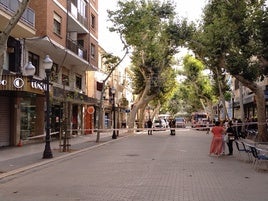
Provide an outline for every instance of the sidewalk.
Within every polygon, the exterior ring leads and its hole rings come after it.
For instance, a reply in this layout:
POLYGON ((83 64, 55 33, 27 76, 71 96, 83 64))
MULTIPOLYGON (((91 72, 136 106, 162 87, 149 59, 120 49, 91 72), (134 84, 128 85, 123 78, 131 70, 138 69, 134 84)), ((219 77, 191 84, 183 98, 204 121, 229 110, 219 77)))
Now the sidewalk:
MULTIPOLYGON (((50 144, 53 155, 53 159, 42 159, 45 146, 45 142, 40 142, 29 144, 23 145, 20 147, 4 147, 0 148, 0 179, 13 174, 24 171, 33 167, 37 166, 54 161, 58 159, 66 157, 70 155, 75 154, 93 147, 102 145, 110 141, 113 141, 112 136, 112 132, 105 133, 100 133, 100 141, 98 144, 96 141, 97 135, 96 133, 85 135, 77 135, 72 137, 69 141, 70 146, 68 152, 63 152, 60 148, 60 144, 59 140, 52 140, 50 144)), ((126 132, 124 133, 120 133, 117 139, 119 139, 128 135, 130 135, 126 132)))

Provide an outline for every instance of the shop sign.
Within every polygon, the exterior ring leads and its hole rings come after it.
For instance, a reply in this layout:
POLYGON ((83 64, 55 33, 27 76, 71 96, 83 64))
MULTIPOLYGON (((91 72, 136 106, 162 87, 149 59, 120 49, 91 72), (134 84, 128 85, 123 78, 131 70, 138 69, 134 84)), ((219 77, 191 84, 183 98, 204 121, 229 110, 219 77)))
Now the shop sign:
POLYGON ((23 87, 24 86, 24 82, 22 78, 15 78, 13 82, 13 85, 14 87, 19 89, 23 87))
POLYGON ((35 89, 40 89, 38 90, 46 91, 47 89, 47 85, 41 82, 35 81, 31 81, 31 87, 35 89))
POLYGON ((11 81, 13 82, 12 83, 13 87, 16 87, 14 88, 19 89, 23 87, 24 85, 24 80, 21 78, 16 78, 12 81, 12 80, 8 79, 6 79, 0 80, 0 86, 10 86, 9 81, 11 81))
POLYGON ((95 110, 93 106, 89 106, 87 109, 87 111, 89 114, 93 114, 95 110))
POLYGON ((47 86, 44 82, 43 84, 41 79, 39 83, 39 81, 29 81, 31 80, 27 77, 18 77, 15 75, 3 75, 2 78, 2 80, 0 80, 0 90, 20 91, 26 91, 34 93, 43 94, 44 91, 47 90, 47 86))

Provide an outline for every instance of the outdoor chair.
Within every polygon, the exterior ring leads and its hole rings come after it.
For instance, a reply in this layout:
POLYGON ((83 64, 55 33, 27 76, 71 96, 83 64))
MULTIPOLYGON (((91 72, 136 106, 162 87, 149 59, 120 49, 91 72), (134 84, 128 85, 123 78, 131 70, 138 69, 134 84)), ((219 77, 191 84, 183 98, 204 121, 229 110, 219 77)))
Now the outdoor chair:
MULTIPOLYGON (((254 158, 253 165, 254 169, 259 169, 259 166, 257 166, 261 163, 267 163, 265 164, 268 165, 268 152, 268 151, 265 151, 261 149, 259 149, 253 146, 250 146, 251 151, 254 158)), ((267 171, 268 166, 267 167, 266 165, 266 169, 267 171)))
POLYGON ((239 158, 242 159, 241 151, 242 152, 246 152, 246 151, 242 146, 241 142, 240 142, 237 140, 235 140, 235 144, 237 148, 239 154, 239 158))
POLYGON ((247 153, 249 162, 253 161, 252 156, 251 157, 252 152, 250 148, 250 145, 247 144, 247 146, 242 140, 241 143, 243 147, 243 148, 245 151, 247 153))

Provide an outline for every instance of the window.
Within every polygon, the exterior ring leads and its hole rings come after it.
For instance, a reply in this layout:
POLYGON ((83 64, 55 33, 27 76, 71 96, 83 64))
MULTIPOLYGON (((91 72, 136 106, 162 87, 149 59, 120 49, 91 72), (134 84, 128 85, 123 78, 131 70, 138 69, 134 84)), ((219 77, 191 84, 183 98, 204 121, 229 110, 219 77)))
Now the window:
POLYGON ((65 68, 63 68, 62 71, 62 84, 66 86, 69 86, 69 70, 65 68))
POLYGON ((82 77, 80 75, 76 75, 76 88, 78 89, 82 89, 82 77))
POLYGON ((53 28, 54 33, 58 34, 56 35, 61 35, 61 26, 62 20, 61 16, 57 15, 59 14, 54 13, 54 28, 53 26, 54 30, 53 28))
POLYGON ((8 38, 7 47, 7 66, 6 68, 4 64, 4 68, 13 72, 20 72, 21 60, 21 46, 20 41, 13 38, 14 37, 10 37, 8 38))
POLYGON ((28 52, 28 61, 32 63, 32 65, 34 65, 36 69, 35 74, 35 75, 39 75, 39 63, 40 59, 39 56, 31 52, 28 52))
POLYGON ((94 30, 95 29, 96 21, 95 17, 92 13, 91 18, 91 26, 94 30))
POLYGON ((98 91, 102 91, 103 87, 103 83, 99 82, 97 82, 97 89, 98 91))
POLYGON ((95 58, 95 53, 96 49, 95 51, 95 45, 91 43, 91 57, 94 58, 95 58))
POLYGON ((86 2, 83 0, 78 0, 77 3, 77 5, 78 13, 85 18, 86 16, 86 2))

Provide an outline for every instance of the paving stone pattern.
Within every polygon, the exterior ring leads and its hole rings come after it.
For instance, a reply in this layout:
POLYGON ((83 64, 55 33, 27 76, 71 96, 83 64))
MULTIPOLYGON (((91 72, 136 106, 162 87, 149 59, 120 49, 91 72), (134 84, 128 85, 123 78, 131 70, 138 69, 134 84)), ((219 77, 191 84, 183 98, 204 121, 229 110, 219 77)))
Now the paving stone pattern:
POLYGON ((204 131, 194 131, 190 129, 180 129, 176 131, 176 136, 170 136, 168 131, 153 132, 153 135, 149 135, 145 132, 114 140, 97 147, 57 160, 28 170, 0 180, 0 201, 6 201, 268 201, 268 172, 254 170, 251 164, 238 159, 238 154, 234 146, 234 156, 212 157, 208 155, 211 137, 204 131))

